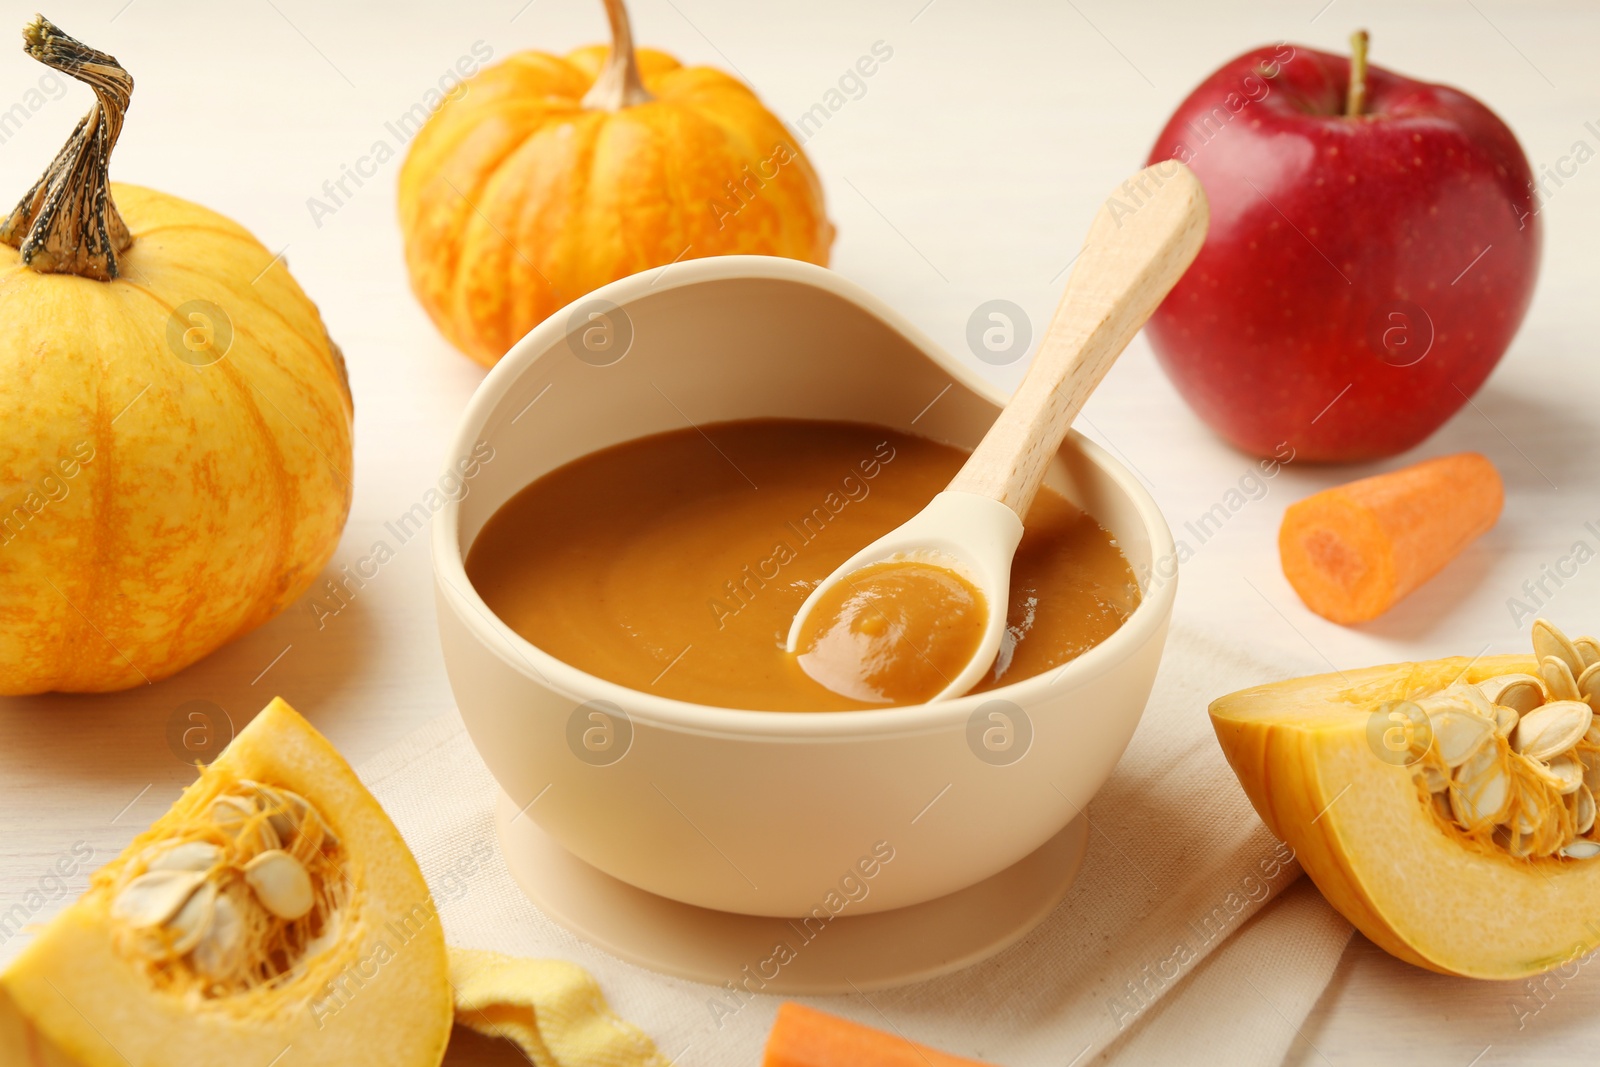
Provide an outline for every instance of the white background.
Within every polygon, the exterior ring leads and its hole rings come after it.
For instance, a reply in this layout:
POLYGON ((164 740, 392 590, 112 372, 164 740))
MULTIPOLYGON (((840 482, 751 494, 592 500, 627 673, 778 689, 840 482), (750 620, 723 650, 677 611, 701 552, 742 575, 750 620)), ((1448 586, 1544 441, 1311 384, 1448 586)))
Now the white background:
MULTIPOLYGON (((822 0, 780 5, 729 0, 634 0, 638 41, 743 74, 779 116, 794 122, 880 39, 894 55, 808 143, 839 232, 832 266, 880 295, 965 359, 965 321, 979 303, 999 296, 1024 306, 1040 333, 1095 206, 1140 163, 1171 110, 1203 76, 1245 48, 1280 40, 1337 50, 1356 26, 1372 30, 1374 63, 1473 91, 1511 123, 1535 166, 1553 164, 1600 125, 1600 13, 1578 4, 1462 0, 1432 3, 1175 3, 822 0)), ((46 12, 67 31, 121 58, 138 82, 112 175, 198 201, 236 218, 287 259, 349 358, 357 427, 354 513, 331 569, 354 562, 435 480, 455 418, 484 372, 440 339, 408 292, 394 210, 397 159, 318 226, 306 203, 375 141, 479 40, 501 58, 525 47, 560 51, 604 37, 598 0, 481 0, 366 4, 279 0, 182 3, 171 0, 59 2, 46 12)), ((1471 448, 1491 456, 1508 484, 1505 518, 1442 576, 1373 625, 1343 630, 1306 612, 1282 578, 1273 545, 1283 506, 1316 488, 1389 467, 1285 470, 1184 568, 1178 615, 1268 654, 1314 655, 1340 668, 1411 658, 1525 648, 1506 601, 1600 520, 1594 343, 1600 163, 1567 180, 1547 201, 1544 267, 1532 312, 1503 364, 1475 401, 1406 461, 1471 448)), ((357 764, 452 704, 436 643, 426 547, 417 538, 322 629, 305 603, 173 680, 116 696, 0 699, 0 912, 12 906, 78 841, 106 859, 168 805, 192 774, 166 748, 167 719, 186 700, 214 701, 240 725, 274 693, 290 699, 357 764)), ((1519 1031, 1515 1006, 1538 1007, 1521 986, 1446 979, 1395 962, 1358 936, 1291 1054, 1291 1062, 1588 1063, 1600 1039, 1600 982, 1585 968, 1519 1031)), ((1209 435, 1172 390, 1140 338, 1091 402, 1079 428, 1110 446, 1145 478, 1175 529, 1211 508, 1254 464, 1209 435)), ((77 86, 39 109, 0 149, 0 200, 9 205, 39 173, 90 101, 77 86)), ((12 39, 34 8, 7 2, 0 13, 0 112, 22 99, 44 73, 12 39)), ((1600 631, 1599 564, 1570 581, 1547 610, 1573 633, 1600 631)), ((981 368, 1009 388, 1020 367, 981 368)))

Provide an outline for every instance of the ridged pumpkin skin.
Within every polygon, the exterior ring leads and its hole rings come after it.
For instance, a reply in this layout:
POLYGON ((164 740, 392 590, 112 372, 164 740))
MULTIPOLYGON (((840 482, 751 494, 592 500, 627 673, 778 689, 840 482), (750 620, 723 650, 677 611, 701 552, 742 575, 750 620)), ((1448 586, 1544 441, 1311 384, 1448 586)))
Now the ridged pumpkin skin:
POLYGON ((1267 828, 1288 844, 1325 898, 1371 940, 1401 960, 1442 973, 1487 979, 1513 979, 1539 974, 1577 959, 1600 946, 1600 860, 1523 859, 1466 845, 1443 830, 1427 810, 1412 768, 1387 763, 1376 755, 1366 733, 1373 710, 1386 703, 1441 689, 1458 680, 1473 684, 1506 673, 1538 673, 1532 656, 1500 656, 1475 659, 1457 658, 1322 675, 1256 687, 1220 698, 1209 706, 1214 729, 1229 762, 1267 828))
POLYGON ((815 172, 786 129, 742 82, 711 68, 683 66, 666 54, 642 48, 637 54, 644 85, 656 100, 612 111, 582 107, 610 50, 594 45, 561 57, 534 51, 517 54, 467 80, 461 94, 440 108, 417 135, 400 174, 399 209, 413 289, 436 325, 453 344, 484 365, 492 365, 532 327, 561 307, 618 278, 683 259, 729 254, 766 254, 827 265, 833 234, 815 172))
POLYGON ((0 694, 115 690, 167 677, 277 614, 308 587, 336 547, 351 501, 352 405, 342 360, 313 305, 280 261, 243 228, 218 213, 139 186, 112 185, 114 199, 134 236, 116 279, 107 283, 70 274, 39 274, 21 264, 17 250, 0 244, 0 587, 0 694), (181 304, 209 300, 230 317, 234 339, 224 358, 203 368, 179 358, 169 340, 169 321, 181 304))
POLYGON ((92 878, 86 894, 54 919, 0 976, 0 1063, 10 1067, 208 1067, 278 1064, 282 1067, 437 1067, 443 1058, 453 1015, 444 933, 421 872, 395 826, 335 749, 284 701, 275 699, 156 823, 92 878), (301 971, 279 982, 223 997, 198 997, 156 990, 141 969, 113 947, 110 893, 122 865, 243 778, 298 792, 316 808, 343 846, 343 871, 352 885, 333 943, 301 962, 301 971))

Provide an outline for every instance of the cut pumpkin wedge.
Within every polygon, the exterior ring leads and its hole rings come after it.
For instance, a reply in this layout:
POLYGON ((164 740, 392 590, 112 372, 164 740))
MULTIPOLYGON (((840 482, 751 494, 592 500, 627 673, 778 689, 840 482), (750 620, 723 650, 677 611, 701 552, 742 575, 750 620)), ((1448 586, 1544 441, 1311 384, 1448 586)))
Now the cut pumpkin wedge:
POLYGON ((87 893, 50 923, 0 977, 0 1063, 45 1067, 212 1067, 283 1062, 300 1067, 341 1067, 362 1062, 397 1067, 437 1067, 449 1038, 452 1010, 444 937, 423 877, 396 828, 338 753, 288 704, 275 699, 156 823, 92 878, 87 893))
MULTIPOLYGON (((1526 774, 1506 790, 1467 789, 1456 783, 1526 763, 1517 746, 1533 751, 1535 728, 1547 737, 1551 718, 1584 716, 1582 703, 1553 703, 1538 722, 1524 714, 1529 738, 1518 738, 1518 716, 1496 707, 1495 697, 1540 676, 1540 662, 1529 656, 1502 656, 1405 664, 1310 677, 1252 688, 1214 700, 1209 711, 1221 747, 1258 813, 1273 833, 1289 844, 1324 897, 1371 940, 1399 959, 1439 972, 1485 979, 1516 979, 1550 970, 1600 946, 1600 859, 1578 858, 1600 850, 1586 837, 1574 848, 1573 833, 1584 833, 1563 813, 1578 806, 1558 775, 1526 774), (1408 713, 1419 721, 1423 744, 1386 742, 1408 713), (1476 715, 1490 719, 1480 738, 1461 726, 1476 715), (1540 831, 1539 811, 1548 814, 1549 832, 1540 831), (1485 705, 1472 693, 1493 693, 1485 705)), ((1589 749, 1572 755, 1593 764, 1589 749)))

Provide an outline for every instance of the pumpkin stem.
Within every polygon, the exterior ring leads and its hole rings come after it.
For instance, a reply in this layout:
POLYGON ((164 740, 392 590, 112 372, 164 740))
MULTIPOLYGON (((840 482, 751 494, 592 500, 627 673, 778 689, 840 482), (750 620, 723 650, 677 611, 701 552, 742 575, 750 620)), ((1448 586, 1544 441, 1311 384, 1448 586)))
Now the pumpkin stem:
POLYGON ((112 199, 107 166, 130 102, 133 80, 114 57, 82 45, 39 14, 24 28, 25 52, 36 60, 90 86, 98 98, 49 167, 0 226, 0 241, 20 250, 23 264, 41 273, 69 273, 106 282, 118 276, 118 256, 134 242, 112 199))
POLYGON ((606 64, 582 101, 585 108, 613 111, 646 103, 656 98, 644 88, 638 65, 629 16, 622 0, 604 0, 613 39, 612 49, 606 64))

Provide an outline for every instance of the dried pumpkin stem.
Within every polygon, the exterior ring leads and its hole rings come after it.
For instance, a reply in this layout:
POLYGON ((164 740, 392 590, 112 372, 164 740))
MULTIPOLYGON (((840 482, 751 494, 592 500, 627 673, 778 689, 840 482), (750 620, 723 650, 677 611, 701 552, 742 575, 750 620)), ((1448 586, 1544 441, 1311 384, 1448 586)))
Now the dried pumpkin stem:
POLYGON ((24 29, 25 51, 36 60, 92 87, 97 102, 79 123, 54 161, 0 226, 0 241, 19 249, 23 264, 41 273, 69 273, 106 282, 118 276, 118 256, 134 242, 114 203, 110 191, 108 164, 130 102, 133 79, 114 57, 87 47, 64 33, 40 14, 24 29))
POLYGON ((604 0, 613 38, 611 53, 606 64, 582 102, 585 108, 613 111, 646 103, 656 99, 643 86, 632 35, 630 20, 623 0, 604 0))

